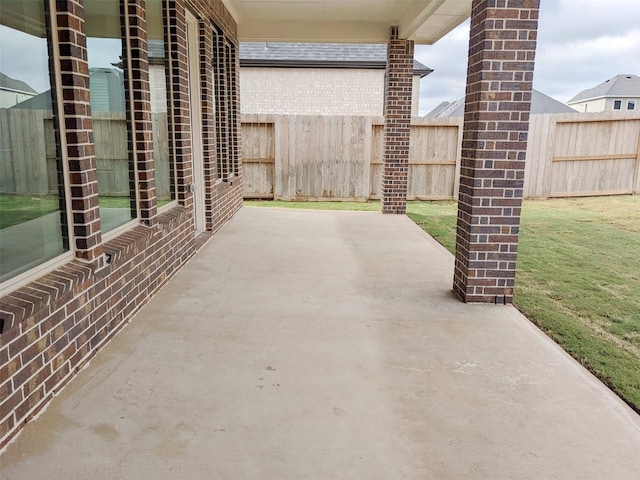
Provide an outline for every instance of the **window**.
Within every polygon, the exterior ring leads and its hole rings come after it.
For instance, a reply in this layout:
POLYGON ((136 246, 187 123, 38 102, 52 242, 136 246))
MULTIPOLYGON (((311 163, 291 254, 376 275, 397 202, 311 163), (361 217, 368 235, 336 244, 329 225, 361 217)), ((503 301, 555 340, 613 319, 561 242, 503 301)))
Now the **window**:
POLYGON ((8 280, 61 254, 69 249, 64 179, 60 149, 56 97, 55 72, 50 69, 55 63, 48 36, 45 19, 46 2, 38 1, 21 2, 4 2, 0 3, 0 153, 0 283, 8 280))
POLYGON ((237 142, 237 109, 236 105, 237 91, 237 83, 236 79, 237 71, 237 62, 235 45, 227 39, 218 27, 214 26, 213 30, 214 34, 213 51, 213 71, 215 103, 216 144, 217 164, 217 178, 225 180, 237 174, 238 163, 236 146, 237 142))
POLYGON ((614 100, 613 110, 621 110, 622 101, 620 100, 614 100))
POLYGON ((86 0, 85 5, 88 65, 89 63, 90 96, 96 160, 101 223, 101 232, 106 232, 126 223, 137 216, 135 171, 129 146, 130 127, 127 118, 127 110, 125 88, 125 70, 123 50, 126 46, 121 37, 119 0, 86 0))
POLYGON ((627 103, 627 110, 634 110, 635 108, 635 100, 629 100, 627 103))

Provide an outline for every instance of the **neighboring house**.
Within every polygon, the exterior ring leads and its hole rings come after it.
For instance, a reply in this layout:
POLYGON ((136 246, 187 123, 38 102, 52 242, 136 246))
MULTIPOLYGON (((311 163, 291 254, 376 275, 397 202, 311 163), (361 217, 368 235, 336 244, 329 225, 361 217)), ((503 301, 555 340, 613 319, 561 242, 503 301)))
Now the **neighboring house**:
POLYGON ((12 78, 0 72, 0 108, 9 108, 14 106, 37 95, 36 91, 23 81, 12 78))
POLYGON ((105 112, 113 111, 125 112, 125 102, 123 86, 124 76, 122 70, 116 68, 94 67, 89 69, 91 90, 90 91, 90 97, 92 112, 105 112))
MULTIPOLYGON (((383 114, 384 84, 387 46, 383 44, 270 43, 260 42, 240 43, 240 96, 242 113, 302 114, 323 115, 372 115, 379 116, 383 114)), ((412 114, 418 116, 420 79, 433 71, 419 62, 414 60, 412 114)))
MULTIPOLYGON (((117 68, 94 67, 89 69, 91 90, 90 91, 90 99, 92 112, 125 112, 125 100, 122 88, 124 80, 123 74, 121 70, 117 68)), ((45 110, 52 111, 52 102, 51 91, 47 90, 28 99, 12 107, 19 109, 45 110)))
MULTIPOLYGON (((531 114, 558 113, 575 113, 574 109, 537 90, 533 89, 531 101, 531 114)), ((443 102, 436 107, 425 116, 427 117, 464 117, 464 96, 453 102, 443 102)))
POLYGON ((579 112, 625 111, 633 111, 637 109, 640 101, 640 77, 632 74, 621 74, 605 81, 595 87, 584 90, 579 93, 566 103, 579 112))

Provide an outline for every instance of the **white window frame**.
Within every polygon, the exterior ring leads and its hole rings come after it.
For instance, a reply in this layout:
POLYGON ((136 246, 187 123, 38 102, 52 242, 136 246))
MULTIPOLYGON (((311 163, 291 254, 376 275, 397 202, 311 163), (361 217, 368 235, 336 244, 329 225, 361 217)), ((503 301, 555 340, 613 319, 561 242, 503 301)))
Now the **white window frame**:
POLYGON ((68 250, 55 257, 44 262, 1 283, 0 288, 1 295, 6 295, 55 270, 75 259, 75 243, 71 199, 71 188, 69 182, 70 175, 68 163, 65 123, 61 121, 60 112, 64 112, 63 105, 62 86, 60 66, 59 45, 57 34, 56 1, 49 1, 44 4, 49 11, 50 22, 46 32, 46 38, 49 43, 48 48, 52 56, 49 66, 53 65, 53 72, 54 84, 50 87, 56 92, 53 99, 56 103, 55 120, 59 135, 58 139, 60 160, 62 166, 65 212, 67 226, 68 250))

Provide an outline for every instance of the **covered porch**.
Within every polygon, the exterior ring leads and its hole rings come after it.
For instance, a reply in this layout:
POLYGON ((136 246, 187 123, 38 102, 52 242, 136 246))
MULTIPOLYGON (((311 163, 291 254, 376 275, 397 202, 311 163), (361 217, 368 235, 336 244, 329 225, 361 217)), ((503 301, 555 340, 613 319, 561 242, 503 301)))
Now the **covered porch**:
POLYGON ((460 302, 449 289, 453 257, 406 217, 367 212, 329 212, 243 207, 52 402, 36 421, 30 422, 2 456, 2 479, 47 478, 331 479, 602 478, 631 479, 637 477, 637 453, 640 449, 640 422, 636 414, 511 306, 470 305, 460 302))

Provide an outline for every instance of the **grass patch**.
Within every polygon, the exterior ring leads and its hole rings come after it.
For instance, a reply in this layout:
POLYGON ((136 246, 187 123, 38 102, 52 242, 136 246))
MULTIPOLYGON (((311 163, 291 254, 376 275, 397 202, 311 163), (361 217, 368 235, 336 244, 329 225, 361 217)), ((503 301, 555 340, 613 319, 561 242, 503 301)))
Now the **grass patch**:
POLYGON ((58 201, 56 196, 38 196, 37 197, 16 195, 0 195, 0 229, 2 229, 28 221, 54 212, 58 210, 58 201))
MULTIPOLYGON (((640 196, 635 196, 525 201, 523 207, 515 297, 515 304, 523 313, 640 413, 640 196)), ((453 253, 454 249, 457 211, 455 202, 409 202, 406 210, 409 217, 453 253)), ((379 203, 332 203, 246 202, 250 204, 302 208, 379 210, 379 203)))
MULTIPOLYGON (((54 212, 58 211, 58 196, 52 196, 0 195, 0 229, 2 229, 29 221, 54 212)), ((99 205, 104 208, 130 208, 130 199, 126 197, 99 197, 99 205)), ((172 201, 166 199, 158 200, 157 206, 160 207, 172 201)))

